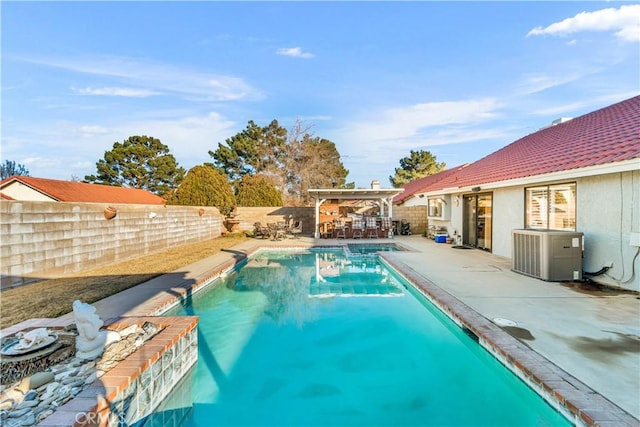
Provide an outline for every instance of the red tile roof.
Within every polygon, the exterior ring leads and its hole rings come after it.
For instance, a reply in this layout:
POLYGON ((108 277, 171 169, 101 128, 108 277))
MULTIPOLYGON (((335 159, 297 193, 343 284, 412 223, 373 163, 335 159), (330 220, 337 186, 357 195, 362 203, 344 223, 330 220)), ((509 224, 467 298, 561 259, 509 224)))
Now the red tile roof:
POLYGON ((541 130, 522 138, 499 150, 461 169, 438 182, 435 190, 453 187, 465 187, 582 168, 640 158, 640 95, 573 119, 541 130))
POLYGON ((437 186, 439 182, 454 174, 469 164, 465 164, 445 170, 438 173, 417 179, 408 183, 403 186, 404 192, 394 197, 393 202, 396 203, 401 203, 418 193, 425 193, 433 189, 440 189, 444 187, 437 186))
POLYGON ((145 190, 95 184, 21 176, 12 176, 0 182, 0 188, 4 188, 10 184, 17 181, 61 202, 113 203, 128 204, 152 204, 156 205, 164 204, 164 199, 145 190))

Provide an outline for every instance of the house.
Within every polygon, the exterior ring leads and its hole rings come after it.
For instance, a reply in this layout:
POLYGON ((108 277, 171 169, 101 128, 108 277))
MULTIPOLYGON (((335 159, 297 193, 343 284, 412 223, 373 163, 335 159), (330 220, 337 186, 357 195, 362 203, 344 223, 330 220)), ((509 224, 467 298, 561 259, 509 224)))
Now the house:
POLYGON ((640 95, 576 118, 557 120, 552 125, 526 136, 471 164, 461 166, 406 184, 405 191, 394 199, 394 204, 428 204, 428 218, 430 226, 442 227, 457 243, 483 249, 505 257, 512 257, 512 231, 519 229, 582 231, 584 237, 583 272, 606 272, 593 277, 597 282, 640 292, 640 107, 640 95))
POLYGON ((165 203, 164 199, 146 190, 87 183, 22 176, 13 176, 0 181, 0 193, 5 200, 31 201, 46 201, 69 202, 129 204, 161 205, 165 203))

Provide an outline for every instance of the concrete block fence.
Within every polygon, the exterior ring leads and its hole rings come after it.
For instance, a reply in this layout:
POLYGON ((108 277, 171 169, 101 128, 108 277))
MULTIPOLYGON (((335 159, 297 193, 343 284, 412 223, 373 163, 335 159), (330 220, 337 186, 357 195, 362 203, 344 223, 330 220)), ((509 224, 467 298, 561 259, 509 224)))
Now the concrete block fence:
MULTIPOLYGON (((20 285, 44 278, 49 278, 97 267, 156 252, 177 246, 216 238, 226 232, 224 217, 215 207, 168 206, 158 205, 112 205, 118 210, 114 219, 105 219, 107 204, 22 201, 1 200, 0 205, 0 261, 1 287, 6 288, 20 285)), ((265 223, 301 219, 303 226, 303 235, 312 236, 315 224, 313 207, 238 207, 237 211, 240 231, 252 231, 255 221, 265 223)), ((394 219, 411 221, 412 234, 418 234, 426 229, 426 207, 400 207, 394 207, 394 219)))
POLYGON ((106 220, 105 213, 106 204, 21 201, 0 201, 0 268, 2 288, 24 284, 37 279, 66 274, 152 253, 183 244, 206 240, 220 236, 224 228, 223 217, 215 207, 206 208, 156 205, 112 205, 118 209, 115 218, 106 220))

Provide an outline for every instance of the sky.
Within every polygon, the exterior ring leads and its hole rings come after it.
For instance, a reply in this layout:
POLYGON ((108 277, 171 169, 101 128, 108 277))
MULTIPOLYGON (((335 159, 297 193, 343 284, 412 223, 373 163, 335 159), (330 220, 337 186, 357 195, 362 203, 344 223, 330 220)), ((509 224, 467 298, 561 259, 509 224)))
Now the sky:
POLYGON ((391 187, 389 179, 411 151, 426 150, 450 167, 473 162, 563 117, 576 117, 640 94, 640 3, 608 1, 461 2, 457 1, 354 1, 286 2, 204 1, 195 2, 135 1, 39 2, 3 0, 1 4, 1 162, 8 160, 24 165, 34 177, 69 180, 96 173, 96 163, 117 143, 137 134, 158 138, 185 169, 213 160, 208 153, 245 128, 250 120, 263 127, 275 119, 288 130, 298 122, 314 136, 333 141, 356 188, 369 188, 372 180, 379 180, 382 188, 391 187))

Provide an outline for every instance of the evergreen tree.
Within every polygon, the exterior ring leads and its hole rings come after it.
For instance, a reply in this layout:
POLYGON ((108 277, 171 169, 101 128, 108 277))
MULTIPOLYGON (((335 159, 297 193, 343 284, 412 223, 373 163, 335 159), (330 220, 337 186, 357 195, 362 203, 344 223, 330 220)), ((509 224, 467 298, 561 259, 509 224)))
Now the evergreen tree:
POLYGON ((238 184, 236 191, 236 199, 239 206, 283 206, 282 194, 277 189, 268 179, 263 176, 258 175, 254 176, 248 174, 243 176, 242 180, 238 184))
POLYGON ((392 186, 397 188, 422 177, 435 174, 442 171, 446 168, 446 163, 442 162, 440 163, 436 162, 436 158, 429 151, 419 150, 418 151, 410 150, 410 156, 400 159, 400 168, 395 168, 395 175, 388 177, 392 186))
POLYGON ((106 151, 103 158, 97 162, 97 175, 89 175, 84 178, 88 182, 133 188, 144 189, 161 196, 165 195, 171 190, 177 187, 184 177, 184 169, 179 166, 173 155, 169 153, 169 148, 156 138, 145 136, 131 136, 122 143, 115 142, 111 151, 106 151))
POLYGON ((231 186, 227 178, 211 166, 203 165, 199 165, 190 169, 182 183, 167 200, 167 205, 202 206, 215 206, 225 216, 229 214, 236 205, 236 200, 231 186))

